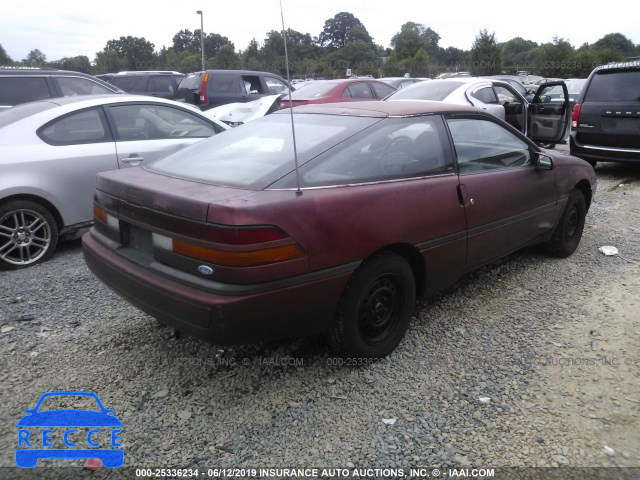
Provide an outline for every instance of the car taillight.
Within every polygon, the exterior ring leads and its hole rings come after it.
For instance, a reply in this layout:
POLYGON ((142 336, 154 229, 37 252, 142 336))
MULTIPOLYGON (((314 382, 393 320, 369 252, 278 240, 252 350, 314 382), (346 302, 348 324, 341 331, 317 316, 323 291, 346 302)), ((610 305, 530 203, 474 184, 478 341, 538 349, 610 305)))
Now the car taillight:
POLYGON ((152 234, 153 245, 158 248, 171 251, 175 253, 221 266, 232 267, 252 267, 285 261, 305 257, 305 251, 287 235, 276 227, 213 227, 209 231, 208 240, 216 242, 216 246, 204 246, 191 242, 169 237, 155 233, 152 234), (281 241, 274 246, 273 241, 281 241), (281 243, 288 239, 290 243, 281 243))
POLYGON ((206 104, 207 102, 207 98, 206 93, 207 83, 209 78, 209 74, 205 72, 203 75, 200 90, 200 95, 199 99, 201 104, 206 104))
POLYGON ((93 214, 96 219, 107 225, 113 229, 113 230, 120 231, 120 226, 118 218, 112 215, 101 209, 101 208, 94 204, 93 209, 93 214))
POLYGON ((577 128, 578 126, 581 108, 581 104, 576 103, 573 108, 572 115, 572 128, 577 128))

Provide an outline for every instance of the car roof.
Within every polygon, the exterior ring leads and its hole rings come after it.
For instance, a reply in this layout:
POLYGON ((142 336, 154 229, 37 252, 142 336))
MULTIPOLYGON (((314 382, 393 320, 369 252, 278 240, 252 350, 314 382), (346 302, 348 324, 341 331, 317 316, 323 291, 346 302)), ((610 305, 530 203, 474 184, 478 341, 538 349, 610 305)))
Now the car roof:
MULTIPOLYGON (((308 114, 314 113, 353 116, 391 117, 410 116, 430 114, 451 113, 477 113, 483 111, 474 107, 426 100, 390 100, 388 101, 371 101, 345 102, 306 105, 297 107, 293 110, 295 113, 308 114)), ((275 113, 287 113, 289 109, 284 109, 275 113)))
POLYGON ((80 109, 103 105, 113 103, 150 103, 163 104, 171 106, 180 107, 221 126, 225 129, 230 128, 218 120, 206 117, 197 107, 167 99, 156 97, 141 95, 119 94, 106 94, 102 95, 84 95, 72 97, 59 97, 20 104, 9 109, 3 111, 1 115, 10 114, 16 114, 20 117, 20 110, 25 109, 32 109, 36 105, 46 105, 50 107, 19 118, 16 122, 22 121, 34 115, 42 115, 45 117, 55 118, 60 115, 80 109))
POLYGON ((624 70, 633 70, 640 69, 640 60, 632 60, 634 61, 614 62, 610 63, 606 65, 602 65, 595 68, 594 72, 597 72, 609 70, 613 70, 617 71, 624 70))
POLYGON ((2 67, 0 70, 0 74, 27 75, 50 75, 52 74, 64 76, 76 76, 93 77, 92 75, 85 73, 73 71, 53 69, 54 68, 12 68, 2 67))

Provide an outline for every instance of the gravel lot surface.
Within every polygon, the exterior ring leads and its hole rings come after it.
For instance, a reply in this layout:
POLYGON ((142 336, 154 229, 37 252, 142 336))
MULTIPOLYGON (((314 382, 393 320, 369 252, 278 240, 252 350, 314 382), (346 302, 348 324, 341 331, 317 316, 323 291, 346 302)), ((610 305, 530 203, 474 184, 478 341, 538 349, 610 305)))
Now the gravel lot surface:
MULTIPOLYGON (((96 392, 107 408, 113 408, 124 424, 122 439, 126 465, 153 467, 362 467, 615 466, 640 467, 640 167, 611 164, 597 167, 599 186, 578 251, 570 259, 553 259, 531 248, 473 274, 436 298, 420 304, 405 340, 391 357, 366 366, 345 366, 329 352, 318 337, 222 349, 191 338, 176 338, 172 331, 129 305, 97 281, 85 266, 78 240, 64 245, 50 262, 22 271, 0 272, 0 468, 13 466, 17 421, 46 390, 83 390, 96 392), (605 257, 596 247, 615 245, 622 256, 605 257)), ((53 461, 40 461, 39 465, 55 465, 53 461)))

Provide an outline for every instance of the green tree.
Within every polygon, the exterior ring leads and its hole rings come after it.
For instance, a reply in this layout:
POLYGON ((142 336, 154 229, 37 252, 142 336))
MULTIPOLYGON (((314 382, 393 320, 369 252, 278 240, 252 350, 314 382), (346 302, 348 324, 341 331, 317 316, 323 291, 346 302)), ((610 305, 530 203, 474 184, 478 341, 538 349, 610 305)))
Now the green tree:
POLYGON ((544 77, 557 78, 568 78, 573 76, 575 68, 575 52, 574 48, 566 39, 554 37, 553 42, 542 44, 536 51, 535 55, 536 73, 544 77))
POLYGON ((213 68, 224 69, 233 69, 237 68, 240 64, 240 58, 235 52, 234 48, 232 44, 228 43, 219 48, 214 58, 213 64, 213 68))
POLYGON ((117 52, 119 59, 124 60, 125 68, 129 70, 147 70, 152 69, 156 58, 154 48, 154 44, 141 37, 136 37, 128 36, 126 37, 121 37, 117 40, 111 40, 107 42, 104 51, 111 50, 117 52))
POLYGON ((101 52, 96 53, 95 65, 96 73, 114 73, 126 69, 126 59, 120 57, 120 56, 116 50, 106 49, 101 52))
POLYGON ((361 41, 365 43, 374 44, 365 27, 359 19, 349 12, 340 12, 333 17, 325 21, 324 27, 318 38, 319 45, 335 50, 344 47, 350 41, 361 41))
POLYGON ((453 47, 449 47, 445 49, 440 47, 439 51, 439 60, 442 66, 443 66, 450 71, 455 71, 459 69, 464 70, 468 69, 467 65, 468 61, 469 52, 453 47))
POLYGON ((402 25, 401 30, 392 37, 391 43, 400 58, 412 58, 421 48, 425 50, 431 59, 434 60, 439 56, 439 50, 438 43, 441 37, 435 31, 425 25, 413 22, 408 22, 402 25))
POLYGON ((485 28, 477 35, 473 44, 469 55, 470 65, 470 71, 473 76, 490 75, 500 73, 502 69, 502 60, 501 51, 497 44, 495 37, 495 33, 489 34, 485 28))
POLYGON ((503 60, 505 67, 510 68, 514 71, 527 69, 533 58, 533 54, 538 45, 537 43, 529 40, 526 40, 521 37, 516 37, 506 42, 500 44, 503 60))
POLYGON ((597 49, 609 49, 616 54, 617 57, 625 57, 617 59, 623 60, 628 57, 638 54, 638 50, 631 40, 622 34, 620 33, 611 33, 606 35, 594 43, 593 47, 597 49))
POLYGON ((66 57, 58 61, 59 67, 60 69, 75 71, 85 73, 91 73, 92 69, 91 63, 88 57, 80 55, 81 56, 70 57, 66 57))
POLYGON ((25 65, 33 67, 41 67, 45 66, 46 62, 46 55, 38 49, 35 49, 30 51, 26 58, 22 61, 25 65))
POLYGON ((4 65, 8 66, 13 64, 13 61, 1 44, 0 45, 0 66, 4 65))

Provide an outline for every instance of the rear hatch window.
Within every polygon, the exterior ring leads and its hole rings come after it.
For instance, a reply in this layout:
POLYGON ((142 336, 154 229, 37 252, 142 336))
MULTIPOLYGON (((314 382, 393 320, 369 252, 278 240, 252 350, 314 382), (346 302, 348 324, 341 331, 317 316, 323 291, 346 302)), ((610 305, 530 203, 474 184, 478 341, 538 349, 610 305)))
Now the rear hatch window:
MULTIPOLYGON (((217 185, 255 189, 264 189, 280 178, 294 170, 294 158, 290 114, 272 114, 197 143, 147 166, 148 170, 176 177, 195 180, 217 185)), ((295 120, 296 144, 300 166, 308 161, 358 132, 378 122, 380 118, 314 114, 296 114, 295 120)))
POLYGON ((593 77, 585 96, 585 102, 613 102, 640 103, 640 70, 622 71, 614 72, 603 70, 593 77))

